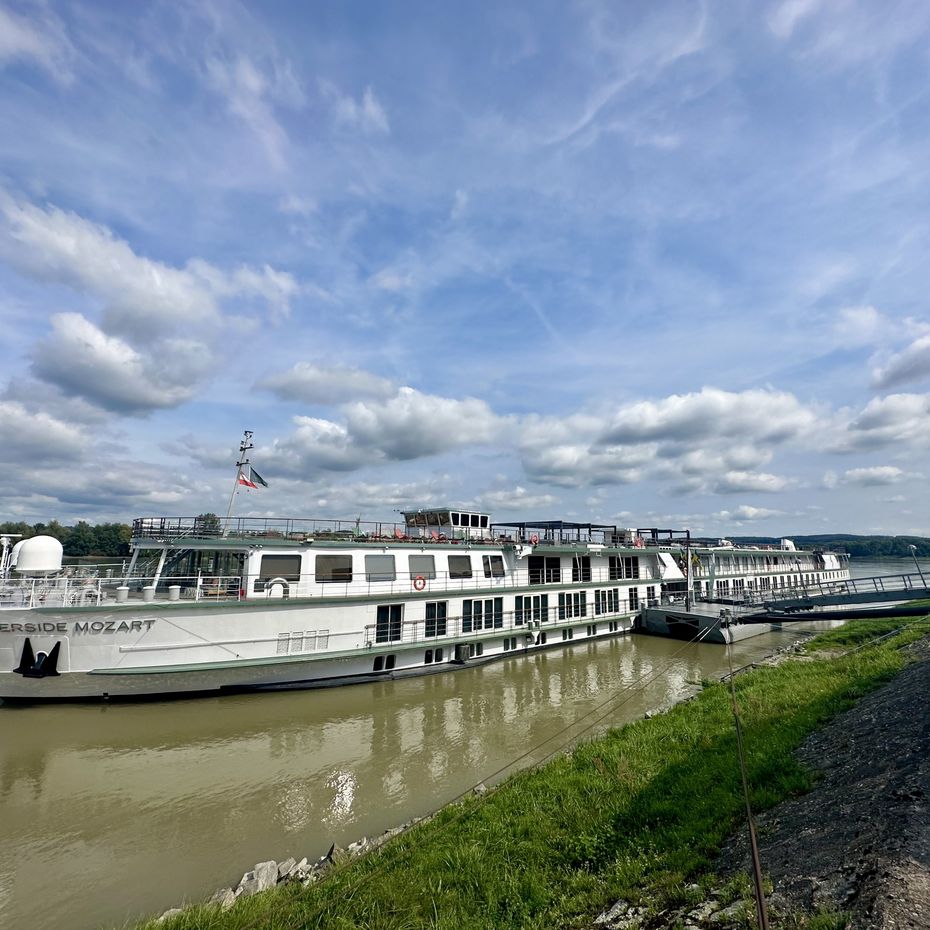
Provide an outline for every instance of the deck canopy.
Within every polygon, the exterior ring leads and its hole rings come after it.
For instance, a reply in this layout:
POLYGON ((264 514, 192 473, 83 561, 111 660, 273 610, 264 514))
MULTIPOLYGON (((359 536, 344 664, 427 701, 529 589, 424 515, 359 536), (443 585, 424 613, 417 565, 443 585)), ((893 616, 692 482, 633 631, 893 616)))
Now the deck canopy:
POLYGON ((566 542, 584 542, 609 545, 625 545, 632 541, 633 530, 625 530, 609 524, 578 523, 560 520, 536 520, 492 524, 491 531, 494 536, 523 542, 531 541, 535 536, 539 542, 555 543, 566 542))

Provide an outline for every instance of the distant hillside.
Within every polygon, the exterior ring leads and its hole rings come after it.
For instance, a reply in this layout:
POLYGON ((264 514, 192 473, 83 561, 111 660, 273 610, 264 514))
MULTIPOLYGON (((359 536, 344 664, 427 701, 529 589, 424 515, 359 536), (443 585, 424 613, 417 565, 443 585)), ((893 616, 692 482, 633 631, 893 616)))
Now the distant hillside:
MULTIPOLYGON (((845 550, 854 558, 875 558, 888 557, 911 558, 910 545, 915 545, 917 557, 930 557, 930 539, 916 536, 873 536, 849 534, 821 534, 819 535, 793 535, 789 537, 801 548, 813 548, 820 547, 845 550)), ((741 537, 730 537, 733 542, 750 545, 761 544, 777 544, 782 537, 741 537)))

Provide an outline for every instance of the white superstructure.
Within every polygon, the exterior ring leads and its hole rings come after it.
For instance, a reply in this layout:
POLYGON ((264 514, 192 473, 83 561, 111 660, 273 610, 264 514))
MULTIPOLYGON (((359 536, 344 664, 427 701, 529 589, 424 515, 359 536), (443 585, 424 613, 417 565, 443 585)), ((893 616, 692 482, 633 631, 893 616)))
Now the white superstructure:
POLYGON ((0 698, 28 700, 131 697, 228 690, 322 686, 428 672, 585 639, 629 632, 642 606, 682 597, 740 597, 749 592, 828 585, 849 578, 844 556, 791 549, 706 545, 674 538, 671 532, 552 521, 492 525, 489 514, 446 508, 406 512, 402 524, 285 519, 146 518, 133 521, 132 560, 123 575, 56 568, 54 545, 19 543, 16 567, 6 558, 0 585, 0 698))

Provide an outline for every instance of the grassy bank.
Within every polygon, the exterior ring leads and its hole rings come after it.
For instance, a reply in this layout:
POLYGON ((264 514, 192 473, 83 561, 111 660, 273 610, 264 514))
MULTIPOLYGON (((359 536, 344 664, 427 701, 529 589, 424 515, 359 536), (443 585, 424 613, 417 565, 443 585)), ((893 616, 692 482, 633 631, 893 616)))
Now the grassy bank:
MULTIPOLYGON (((535 771, 518 774, 490 794, 451 807, 365 858, 338 866, 326 881, 312 886, 287 885, 240 902, 226 912, 199 906, 157 926, 163 930, 297 930, 303 928, 454 929, 584 927, 601 908, 620 898, 657 906, 679 900, 686 884, 705 875, 720 844, 740 823, 742 800, 728 687, 714 682, 694 700, 660 716, 618 729, 535 771)), ((915 628, 848 655, 787 662, 739 676, 736 683, 755 809, 762 809, 810 786, 810 776, 793 760, 792 751, 807 734, 896 673, 905 661, 899 647, 927 630, 915 628)), ((819 642, 833 650, 860 644, 880 631, 875 622, 857 622, 825 635, 819 642)), ((901 624, 886 621, 889 631, 901 624)))

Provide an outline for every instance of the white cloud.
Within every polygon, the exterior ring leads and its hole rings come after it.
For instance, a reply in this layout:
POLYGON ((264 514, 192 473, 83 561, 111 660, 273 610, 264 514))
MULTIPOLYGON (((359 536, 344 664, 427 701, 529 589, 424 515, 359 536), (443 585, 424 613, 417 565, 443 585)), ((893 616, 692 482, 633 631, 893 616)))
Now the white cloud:
POLYGON ((798 24, 816 13, 821 4, 821 0, 786 0, 773 9, 768 18, 768 25, 772 32, 780 39, 790 38, 798 24))
POLYGON ((844 474, 844 479, 847 483, 865 486, 877 486, 894 484, 904 479, 906 475, 902 469, 894 466, 874 466, 847 470, 844 474))
POLYGON ((785 511, 757 507, 749 505, 741 505, 733 510, 722 510, 712 515, 716 519, 725 522, 734 522, 738 524, 758 520, 762 520, 777 516, 783 516, 785 511))
POLYGON ((5 400, 0 406, 0 462, 9 463, 32 464, 51 461, 79 461, 90 442, 88 435, 79 427, 59 420, 46 413, 32 411, 16 401, 5 400))
POLYGON ((882 389, 899 386, 906 383, 923 381, 930 378, 930 334, 920 336, 901 352, 891 356, 884 366, 874 369, 872 373, 872 385, 882 389))
POLYGON ((772 493, 781 491, 790 485, 788 480, 776 475, 765 473, 755 473, 743 471, 731 471, 724 474, 718 479, 712 482, 712 490, 717 493, 737 493, 750 491, 772 493))
POLYGON ((132 415, 148 412, 153 409, 176 406, 191 397, 196 388, 196 382, 210 363, 210 353, 201 343, 178 340, 166 340, 161 347, 164 354, 161 358, 147 358, 119 338, 108 336, 79 313, 62 313, 52 317, 52 333, 34 347, 32 369, 37 376, 107 409, 132 415))
POLYGON ((553 507, 559 502, 558 498, 550 494, 533 493, 522 486, 518 485, 511 489, 490 491, 479 494, 476 499, 477 506, 482 509, 490 511, 494 519, 499 512, 502 518, 506 518, 507 514, 514 511, 525 511, 530 510, 545 511, 553 507))
POLYGON ((125 241, 116 238, 108 228, 52 206, 43 209, 27 202, 18 202, 0 191, 0 215, 5 221, 0 228, 0 254, 19 270, 41 281, 62 283, 104 300, 106 326, 121 332, 148 335, 162 333, 166 324, 189 327, 213 324, 218 320, 217 298, 258 297, 283 314, 288 312, 289 301, 300 289, 291 275, 264 265, 259 270, 243 265, 228 273, 200 259, 191 259, 183 270, 137 255, 125 241))
POLYGON ((841 308, 838 312, 834 325, 834 332, 837 342, 841 345, 850 347, 873 344, 879 335, 887 331, 891 325, 890 321, 872 305, 841 308))
POLYGON ((72 69, 75 51, 65 32, 62 23, 47 10, 33 8, 29 17, 20 16, 11 10, 0 7, 0 66, 16 60, 32 61, 44 70, 55 80, 62 83, 70 83, 73 78, 72 69))
POLYGON ((296 428, 293 434, 285 440, 276 441, 268 453, 279 473, 306 480, 312 477, 319 471, 351 471, 378 460, 378 454, 362 447, 353 440, 345 426, 325 419, 302 416, 293 418, 296 428))
POLYGON ((484 401, 472 398, 459 400, 420 393, 411 387, 401 387, 395 396, 384 401, 356 402, 347 406, 345 412, 349 432, 358 443, 381 451, 391 460, 409 460, 464 446, 488 443, 498 436, 505 424, 504 420, 496 416, 484 401))
POLYGON ((274 113, 275 103, 297 107, 303 102, 303 93, 287 61, 272 58, 268 66, 264 67, 241 53, 230 59, 208 58, 205 66, 208 79, 216 91, 225 98, 228 110, 247 125, 262 146, 271 164, 276 168, 283 168, 287 161, 288 137, 274 113))
POLYGON ((762 441, 777 443, 796 437, 814 428, 818 418, 790 393, 757 389, 736 393, 705 387, 700 392, 683 395, 672 395, 659 401, 642 401, 619 408, 598 441, 605 444, 639 442, 653 440, 692 442, 703 438, 738 437, 741 442, 762 441))
POLYGON ((272 391, 282 399, 299 401, 310 404, 338 404, 366 398, 385 398, 395 393, 396 387, 389 381, 365 371, 346 367, 327 367, 301 361, 288 371, 271 376, 260 382, 259 386, 272 391))
POLYGON ((893 394, 871 400, 858 416, 854 418, 836 447, 836 451, 849 451, 866 448, 879 448, 890 445, 926 445, 930 440, 930 394, 893 394))
POLYGON ((320 86, 324 97, 332 108, 335 119, 338 124, 370 134, 387 134, 390 130, 387 114, 370 86, 366 87, 360 101, 356 101, 351 95, 343 93, 335 84, 329 81, 321 81, 320 86))

